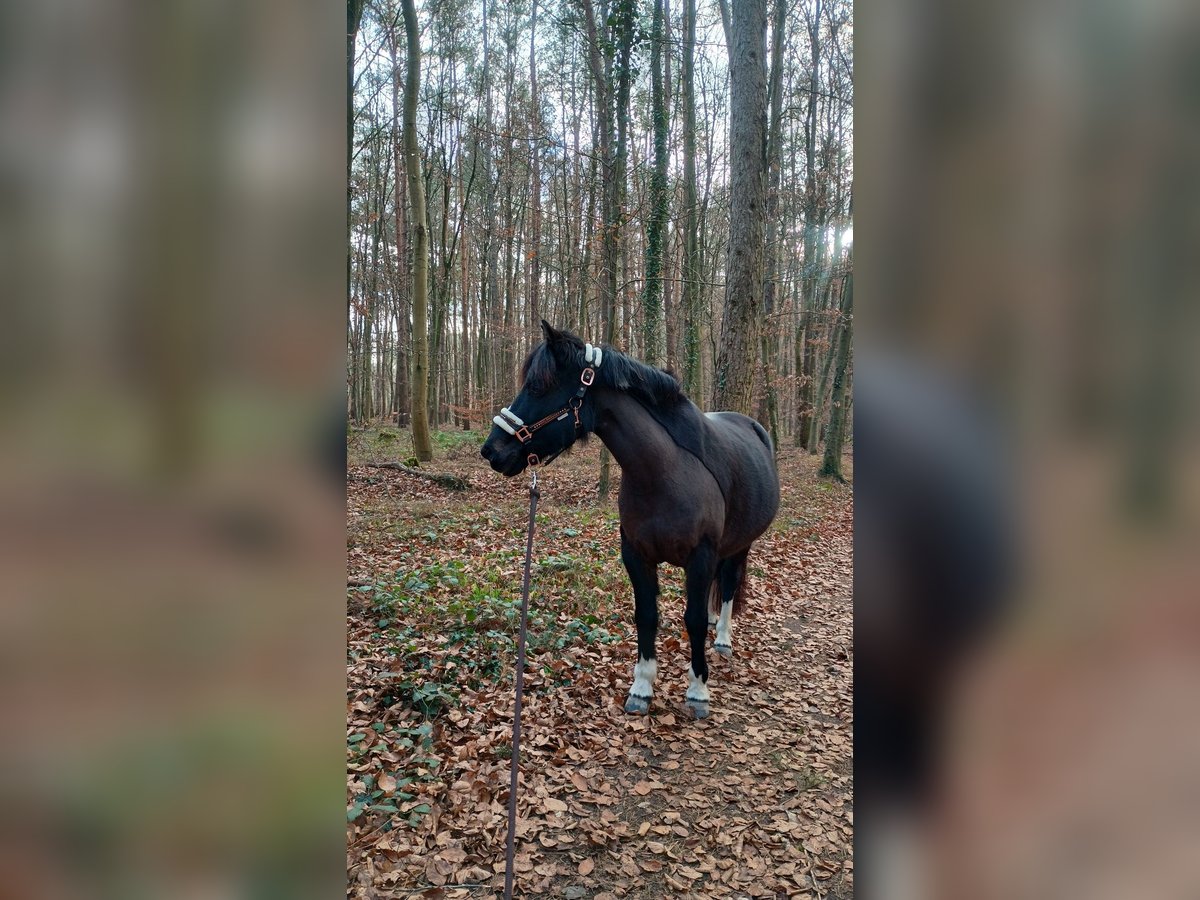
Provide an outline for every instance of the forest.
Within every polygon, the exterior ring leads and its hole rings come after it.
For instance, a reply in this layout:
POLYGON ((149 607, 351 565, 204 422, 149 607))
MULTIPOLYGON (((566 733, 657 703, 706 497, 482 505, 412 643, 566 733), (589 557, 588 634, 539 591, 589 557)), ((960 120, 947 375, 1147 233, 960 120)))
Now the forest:
POLYGON ((578 897, 779 896, 849 898, 854 890, 851 665, 852 442, 852 19, 846 0, 399 0, 348 0, 347 611, 347 867, 349 897, 496 896, 513 878, 520 893, 578 897), (672 372, 700 409, 748 413, 773 434, 775 455, 755 441, 780 502, 745 563, 747 605, 733 644, 705 656, 682 631, 689 599, 682 570, 661 565, 661 691, 629 708, 623 692, 645 670, 616 494, 636 476, 608 463, 608 445, 583 444, 539 470, 537 514, 482 440, 496 413, 518 393, 525 354, 542 339, 563 339, 541 322, 672 372), (684 703, 683 670, 711 656, 715 702, 684 703), (522 628, 521 545, 532 542, 527 639, 522 628), (514 690, 527 702, 518 748, 514 690))
POLYGON ((415 429, 481 429, 516 391, 523 354, 539 339, 541 319, 673 371, 700 408, 737 408, 768 425, 776 442, 819 452, 827 435, 839 451, 848 426, 852 395, 852 17, 846 0, 781 0, 747 4, 751 37, 761 26, 762 40, 738 42, 728 0, 543 0, 410 2, 411 23, 397 0, 349 0, 347 46, 349 222, 347 336, 347 404, 354 425, 386 422, 415 429), (761 151, 739 155, 734 131, 741 106, 758 129, 749 136, 761 151), (760 201, 749 220, 736 216, 739 176, 760 201), (749 90, 730 90, 739 56, 748 53, 749 90), (730 271, 746 246, 755 246, 745 273, 730 271))

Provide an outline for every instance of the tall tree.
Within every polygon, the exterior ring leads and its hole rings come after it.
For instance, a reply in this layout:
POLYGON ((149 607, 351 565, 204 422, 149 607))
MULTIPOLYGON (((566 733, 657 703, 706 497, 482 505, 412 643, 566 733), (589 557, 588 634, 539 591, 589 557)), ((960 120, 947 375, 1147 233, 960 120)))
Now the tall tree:
POLYGON ((406 170, 412 215, 413 249, 413 311, 414 355, 411 408, 413 445, 418 462, 432 460, 432 448, 427 409, 429 360, 428 331, 428 282, 429 254, 425 194, 417 135, 416 113, 420 81, 421 50, 419 29, 413 0, 402 0, 402 9, 407 39, 407 68, 404 98, 404 143, 406 170))
MULTIPOLYGON (((602 273, 600 289, 603 341, 612 344, 615 339, 619 260, 623 214, 625 172, 628 142, 630 85, 632 77, 632 58, 636 19, 635 0, 616 0, 615 6, 605 20, 603 39, 599 32, 592 0, 580 0, 584 16, 589 49, 589 63, 595 92, 602 171, 602 273), (615 92, 610 88, 615 74, 615 92)), ((605 448, 601 453, 600 498, 606 499, 610 482, 610 458, 605 448)))
POLYGON ((530 189, 532 200, 530 251, 528 255, 529 265, 527 293, 529 314, 526 321, 527 334, 537 334, 538 324, 541 320, 540 299, 542 208, 541 195, 542 191, 541 172, 541 111, 535 50, 536 46, 538 0, 533 0, 530 26, 529 63, 532 122, 530 177, 530 189))
MULTIPOLYGON (((352 267, 353 247, 350 237, 350 228, 354 188, 352 173, 355 106, 354 99, 356 42, 361 24, 364 0, 347 0, 346 66, 347 115, 346 126, 347 137, 346 148, 346 175, 347 179, 346 220, 347 236, 346 261, 347 334, 352 335, 354 331, 352 319, 352 267)), ((351 372, 350 387, 352 398, 358 388, 353 374, 355 370, 351 359, 350 368, 351 372)))
POLYGON ((796 351, 800 358, 799 386, 800 420, 795 438, 797 447, 809 444, 811 430, 814 426, 814 403, 816 362, 817 286, 820 275, 819 198, 816 153, 821 47, 820 36, 822 0, 816 0, 815 9, 807 23, 811 56, 810 61, 809 84, 804 130, 805 166, 805 181, 803 205, 803 272, 801 280, 803 302, 796 351))
POLYGON ((726 264, 725 307, 714 377, 713 406, 750 414, 762 307, 763 252, 765 200, 766 83, 765 41, 767 20, 767 0, 740 0, 732 11, 730 59, 731 104, 730 125, 730 233, 726 264))
POLYGON ((654 165, 650 183, 650 208, 645 251, 645 286, 643 296, 643 356, 649 364, 658 365, 661 355, 661 331, 663 319, 663 288, 662 273, 664 254, 664 243, 669 201, 667 189, 668 152, 667 145, 669 124, 664 87, 662 46, 665 42, 664 0, 654 0, 651 34, 651 112, 654 140, 654 165))
POLYGON ((824 455, 819 475, 843 482, 841 460, 847 417, 847 390, 848 370, 852 337, 853 295, 853 273, 849 270, 844 279, 840 309, 841 326, 837 343, 832 390, 830 400, 830 415, 827 429, 824 455))
POLYGON ((495 235, 497 181, 493 164, 493 93, 491 69, 490 9, 488 0, 482 0, 482 71, 484 108, 482 119, 476 130, 478 137, 475 151, 483 156, 486 187, 480 260, 483 267, 479 284, 480 300, 479 339, 477 343, 477 384, 489 401, 494 401, 500 393, 497 373, 495 344, 501 336, 501 319, 499 279, 499 243, 495 235))
POLYGON ((394 305, 397 324, 394 403, 396 411, 396 425, 408 425, 410 400, 409 375, 409 311, 407 302, 408 250, 406 179, 403 157, 403 117, 400 90, 402 83, 398 58, 399 40, 394 22, 388 27, 388 45, 392 70, 393 152, 396 175, 395 186, 394 211, 397 265, 393 281, 394 305))
POLYGON ((685 209, 683 280, 681 303, 684 322, 684 337, 683 382, 685 391, 693 397, 699 397, 701 388, 700 330, 701 324, 701 270, 699 232, 699 217, 696 160, 697 156, 696 139, 697 125, 695 79, 696 0, 685 0, 683 15, 682 105, 683 111, 684 204, 685 209))
POLYGON ((776 393, 773 374, 776 363, 774 314, 776 303, 779 249, 779 198, 782 176, 782 134, 784 49, 786 42, 786 24, 787 0, 775 0, 774 9, 770 74, 768 93, 769 118, 766 144, 767 184, 765 211, 766 228, 763 297, 764 324, 761 334, 761 361, 764 383, 762 411, 776 447, 779 446, 779 428, 776 393))

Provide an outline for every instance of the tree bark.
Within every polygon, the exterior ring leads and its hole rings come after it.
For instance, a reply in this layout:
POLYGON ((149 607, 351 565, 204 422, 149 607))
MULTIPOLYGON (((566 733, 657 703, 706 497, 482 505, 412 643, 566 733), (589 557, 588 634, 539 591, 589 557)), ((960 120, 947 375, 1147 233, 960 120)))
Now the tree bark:
POLYGON ((665 40, 664 17, 664 0, 654 0, 651 34, 651 98, 654 139, 654 166, 650 182, 650 210, 647 228, 645 259, 645 287, 643 297, 643 357, 651 366, 660 364, 662 355, 663 287, 662 272, 664 256, 664 243, 668 210, 667 177, 668 155, 667 141, 669 125, 664 89, 662 47, 665 40))
POLYGON ((816 289, 821 267, 818 229, 819 207, 816 173, 816 137, 818 92, 821 49, 820 42, 820 21, 822 10, 822 0, 817 0, 812 19, 807 23, 811 56, 811 71, 804 130, 806 171, 803 207, 803 245, 804 267, 801 278, 804 309, 802 316, 799 353, 802 353, 799 386, 800 421, 796 438, 798 446, 808 446, 813 439, 811 432, 815 427, 814 410, 816 348, 814 338, 816 329, 817 293, 816 289))
POLYGON ((683 284, 681 297, 684 339, 683 358, 683 383, 685 392, 694 398, 699 398, 701 384, 700 325, 701 269, 699 235, 699 217, 696 160, 696 129, 694 61, 696 36, 696 0, 686 0, 684 9, 682 79, 684 182, 685 227, 684 232, 683 284))
MULTIPOLYGON (((346 296, 347 304, 346 319, 347 335, 354 335, 352 316, 352 265, 353 249, 351 227, 351 215, 354 185, 352 178, 354 115, 354 68, 356 39, 360 27, 364 4, 364 0, 347 0, 346 65, 346 94, 347 98, 346 123, 346 256, 346 296)), ((351 373, 348 383, 350 413, 352 417, 356 415, 356 364, 352 345, 349 349, 351 357, 349 366, 351 373)))
POLYGON ((529 59, 532 123, 530 178, 532 205, 530 232, 529 268, 527 294, 528 299, 527 334, 535 335, 541 318, 540 301, 542 209, 541 202, 541 113, 535 50, 538 2, 533 0, 531 13, 529 59))
POLYGON ((779 195, 782 177, 782 101, 784 48, 786 41, 786 0, 775 0, 769 90, 769 119, 766 152, 767 175, 768 179, 765 210, 766 227, 763 296, 764 325, 761 335, 761 356, 763 372, 763 413, 775 446, 779 446, 779 429, 774 372, 776 329, 773 316, 776 304, 779 253, 778 224, 779 195))
POLYGON ((763 253, 765 198, 766 83, 765 38, 767 19, 766 0, 740 0, 732 14, 730 149, 731 161, 730 235, 726 266, 725 309, 714 379, 713 407, 751 414, 755 364, 759 355, 758 334, 762 312, 763 253))
POLYGON ((844 481, 841 464, 842 451, 847 417, 846 413, 847 375, 852 337, 853 291, 853 271, 848 271, 845 277, 841 307, 842 323, 836 353, 835 367, 830 402, 830 415, 826 436, 824 458, 818 475, 844 481))
MULTIPOLYGON (((589 64, 595 90, 600 154, 602 162, 602 275, 600 284, 603 342, 613 343, 615 338, 620 242, 628 126, 632 47, 635 25, 634 0, 618 0, 610 15, 612 26, 606 25, 604 45, 614 48, 616 59, 601 54, 601 41, 592 0, 579 0, 584 16, 589 52, 589 64), (610 88, 614 67, 616 78, 615 97, 610 88), (614 147, 613 130, 617 133, 614 147)), ((610 483, 610 458, 605 448, 601 454, 599 497, 606 500, 610 483)))
POLYGON ((404 98, 404 139, 406 170, 412 214, 412 230, 414 235, 413 300, 414 357, 411 408, 414 452, 419 462, 430 461, 433 457, 427 410, 429 361, 428 330, 428 284, 429 252, 424 189, 416 128, 416 110, 419 91, 421 47, 414 0, 401 0, 407 40, 407 73, 404 98))
POLYGON ((407 299, 408 249, 406 180, 403 159, 402 103, 400 94, 401 76, 398 59, 399 41, 394 28, 389 28, 389 49, 393 75, 392 92, 393 114, 393 154, 396 173, 394 202, 397 267, 394 282, 396 321, 397 319, 395 387, 395 421, 398 426, 407 425, 409 416, 409 329, 410 323, 407 299))

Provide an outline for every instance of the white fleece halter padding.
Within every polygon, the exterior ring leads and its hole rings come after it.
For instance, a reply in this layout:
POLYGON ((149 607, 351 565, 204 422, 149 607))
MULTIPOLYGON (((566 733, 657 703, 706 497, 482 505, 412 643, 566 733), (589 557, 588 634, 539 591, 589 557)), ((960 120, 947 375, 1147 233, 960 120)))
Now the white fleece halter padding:
POLYGON ((516 431, 510 421, 518 426, 524 426, 523 420, 506 407, 501 410, 500 414, 493 418, 493 422, 511 435, 516 436, 516 431))
POLYGON ((594 346, 588 343, 585 348, 585 361, 590 365, 598 368, 602 365, 603 350, 598 346, 594 346))

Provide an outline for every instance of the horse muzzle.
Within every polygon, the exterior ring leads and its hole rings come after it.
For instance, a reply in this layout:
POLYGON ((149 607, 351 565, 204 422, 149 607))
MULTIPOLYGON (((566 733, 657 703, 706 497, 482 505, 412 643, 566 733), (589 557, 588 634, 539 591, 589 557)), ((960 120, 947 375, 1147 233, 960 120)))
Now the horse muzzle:
POLYGON ((522 446, 505 434, 499 432, 497 427, 480 449, 480 456, 486 460, 493 470, 507 477, 513 477, 522 473, 527 466, 527 455, 522 446))

